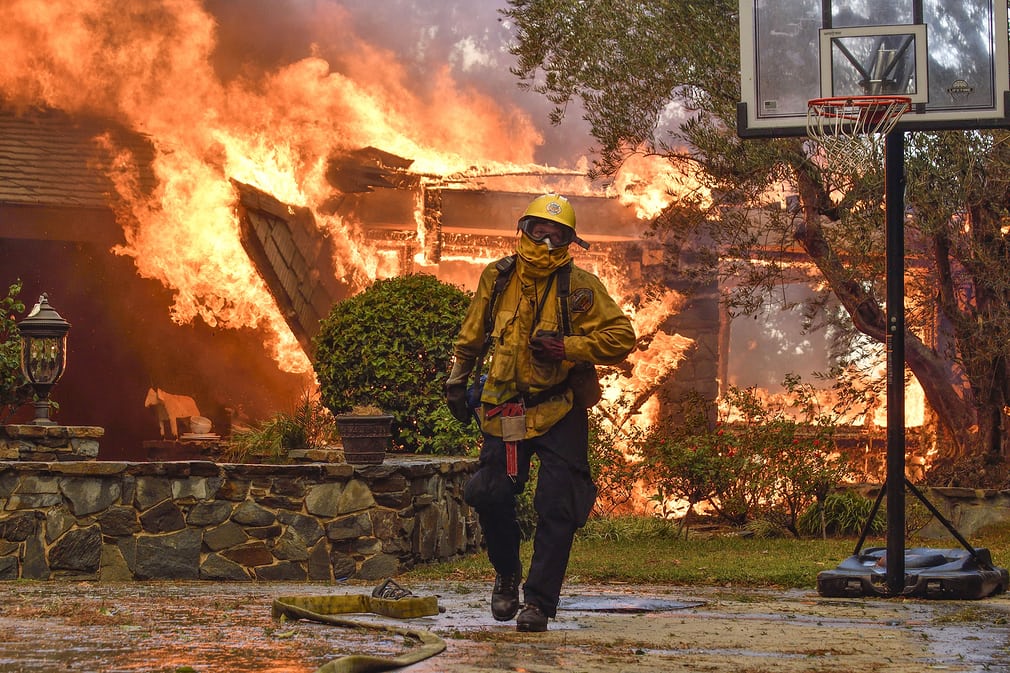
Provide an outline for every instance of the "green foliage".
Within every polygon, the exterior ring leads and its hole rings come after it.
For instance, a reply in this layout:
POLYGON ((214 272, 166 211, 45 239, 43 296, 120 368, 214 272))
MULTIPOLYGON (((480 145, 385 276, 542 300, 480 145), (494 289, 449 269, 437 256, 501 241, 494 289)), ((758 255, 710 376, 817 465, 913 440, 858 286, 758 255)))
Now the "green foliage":
MULTIPOLYGON (((844 536, 859 535, 868 520, 874 504, 871 500, 851 490, 844 490, 827 495, 823 502, 814 503, 804 511, 798 519, 797 526, 800 532, 804 534, 822 536, 829 535, 844 536)), ((880 507, 870 526, 869 533, 874 534, 882 534, 886 529, 886 516, 880 507)))
POLYGON ((21 406, 31 400, 31 392, 21 372, 20 363, 21 342, 17 324, 17 314, 24 312, 25 306, 18 298, 23 284, 19 281, 10 285, 6 297, 0 297, 0 421, 7 419, 21 406))
POLYGON ((542 94, 554 105, 550 120, 560 124, 571 100, 580 99, 593 136, 600 141, 600 158, 593 173, 611 173, 627 153, 659 150, 655 129, 670 100, 680 97, 693 113, 719 105, 722 116, 731 122, 739 92, 737 25, 732 19, 739 7, 728 0, 688 3, 680 2, 564 3, 542 0, 509 0, 510 9, 502 11, 513 23, 516 37, 511 50, 518 60, 513 70, 522 86, 542 94), (714 71, 722 74, 716 80, 705 78, 714 71))
POLYGON ((475 424, 465 427, 452 419, 445 407, 444 384, 450 366, 453 342, 470 302, 469 294, 430 275, 412 274, 385 280, 378 280, 361 293, 338 303, 322 322, 315 340, 314 368, 319 382, 322 403, 335 414, 345 413, 356 405, 374 404, 393 415, 393 442, 406 451, 428 453, 466 453, 479 446, 479 433, 475 424))
POLYGON ((289 463, 288 449, 321 449, 335 442, 337 438, 337 428, 332 414, 307 392, 302 396, 291 413, 279 413, 248 430, 236 431, 230 439, 223 455, 226 461, 240 463, 253 461, 271 463, 289 463))
POLYGON ((592 513, 597 516, 607 516, 619 511, 630 502, 636 487, 642 476, 644 466, 642 462, 631 457, 644 439, 644 432, 636 427, 615 429, 613 425, 606 422, 600 410, 595 407, 589 412, 589 459, 591 472, 599 494, 592 513))
POLYGON ((656 491, 653 500, 664 505, 676 500, 688 502, 688 515, 697 503, 706 502, 720 518, 739 527, 756 518, 763 518, 798 535, 797 520, 803 510, 826 495, 829 489, 847 474, 846 464, 835 453, 832 440, 834 425, 830 417, 816 414, 811 390, 803 388, 794 377, 785 382, 792 392, 803 421, 798 421, 781 408, 763 403, 752 389, 731 388, 724 398, 721 413, 714 403, 698 398, 686 400, 684 407, 684 423, 678 427, 660 426, 638 447, 648 471, 646 480, 656 491))
POLYGON ((669 435, 658 429, 640 450, 647 465, 647 482, 656 489, 654 500, 663 507, 674 500, 685 500, 688 504, 688 512, 695 504, 714 498, 727 487, 726 480, 730 474, 730 462, 736 458, 735 449, 728 443, 733 437, 724 437, 724 430, 718 428, 711 432, 692 434, 676 432, 669 435))

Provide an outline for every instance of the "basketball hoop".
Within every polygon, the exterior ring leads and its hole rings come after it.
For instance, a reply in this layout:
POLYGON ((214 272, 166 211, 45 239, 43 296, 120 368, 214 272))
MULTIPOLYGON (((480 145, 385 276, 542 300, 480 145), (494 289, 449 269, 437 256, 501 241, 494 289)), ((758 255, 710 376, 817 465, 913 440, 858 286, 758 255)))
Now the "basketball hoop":
POLYGON ((881 138, 894 129, 902 115, 911 108, 911 98, 903 96, 843 96, 811 99, 808 103, 807 122, 807 136, 819 144, 828 159, 840 168, 851 172, 869 170, 875 166, 880 155, 877 148, 881 138))

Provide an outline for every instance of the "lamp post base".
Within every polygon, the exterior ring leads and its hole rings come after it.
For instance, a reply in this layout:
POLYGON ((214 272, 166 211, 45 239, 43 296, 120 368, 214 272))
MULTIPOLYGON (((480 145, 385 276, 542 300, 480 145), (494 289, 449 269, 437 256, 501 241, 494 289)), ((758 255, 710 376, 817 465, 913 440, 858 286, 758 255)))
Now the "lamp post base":
POLYGON ((35 411, 35 417, 31 424, 36 425, 53 426, 58 424, 50 418, 50 414, 51 402, 47 399, 42 400, 38 400, 34 403, 35 411))

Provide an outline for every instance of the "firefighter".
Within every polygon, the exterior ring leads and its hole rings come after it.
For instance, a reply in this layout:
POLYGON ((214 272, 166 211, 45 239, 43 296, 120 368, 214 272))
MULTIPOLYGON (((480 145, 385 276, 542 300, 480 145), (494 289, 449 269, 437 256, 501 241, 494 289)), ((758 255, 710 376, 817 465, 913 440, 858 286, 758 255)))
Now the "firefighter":
POLYGON ((517 616, 517 630, 527 632, 547 631, 548 619, 555 617, 575 531, 585 524, 597 496, 588 461, 588 410, 599 399, 594 364, 619 364, 633 348, 637 339, 631 323, 595 275, 572 264, 569 245, 589 247, 577 234, 575 210, 566 198, 550 193, 534 199, 518 222, 516 254, 486 267, 455 342, 453 364, 446 386, 447 405, 456 418, 466 424, 476 416, 484 437, 478 468, 465 487, 464 498, 476 510, 496 577, 490 602, 494 619, 507 622, 517 616), (518 595, 523 574, 519 553, 520 533, 515 499, 525 488, 533 453, 540 463, 534 499, 536 522, 532 560, 525 579, 522 606, 518 595), (474 372, 483 385, 468 390, 467 382, 486 352, 490 358, 485 378, 474 372))

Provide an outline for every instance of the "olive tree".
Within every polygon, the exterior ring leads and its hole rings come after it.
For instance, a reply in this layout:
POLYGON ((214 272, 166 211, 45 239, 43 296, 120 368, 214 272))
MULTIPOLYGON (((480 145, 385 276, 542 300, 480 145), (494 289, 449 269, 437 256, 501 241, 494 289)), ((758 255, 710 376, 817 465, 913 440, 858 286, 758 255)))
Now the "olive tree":
MULTIPOLYGON (((544 95, 556 105, 551 119, 560 124, 578 101, 600 150, 592 173, 612 175, 632 153, 656 154, 667 159, 675 170, 694 175, 710 198, 682 193, 655 222, 657 233, 686 236, 704 231, 714 242, 720 271, 738 279, 725 298, 733 314, 756 310, 798 264, 810 268, 822 294, 806 308, 808 328, 833 323, 847 339, 839 341, 837 375, 846 381, 866 359, 864 349, 881 353, 885 338, 883 171, 871 170, 840 176, 811 161, 810 146, 797 138, 742 140, 736 135, 736 104, 740 100, 737 4, 734 0, 632 0, 623 3, 580 0, 511 0, 503 14, 514 30, 515 73, 521 86, 544 95), (791 208, 769 207, 768 193, 784 183, 797 197, 791 208)), ((907 133, 906 319, 905 352, 907 367, 920 383, 946 442, 940 444, 941 453, 952 459, 1004 460, 1010 446, 1006 410, 1010 408, 1010 251, 1007 246, 1010 194, 1010 132, 999 130, 907 133)))

